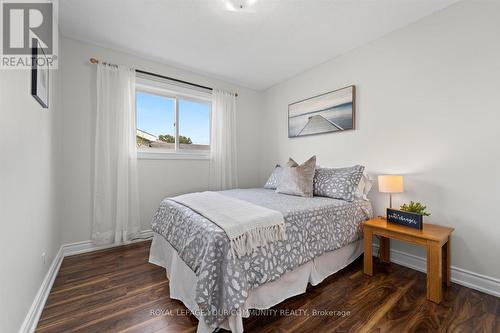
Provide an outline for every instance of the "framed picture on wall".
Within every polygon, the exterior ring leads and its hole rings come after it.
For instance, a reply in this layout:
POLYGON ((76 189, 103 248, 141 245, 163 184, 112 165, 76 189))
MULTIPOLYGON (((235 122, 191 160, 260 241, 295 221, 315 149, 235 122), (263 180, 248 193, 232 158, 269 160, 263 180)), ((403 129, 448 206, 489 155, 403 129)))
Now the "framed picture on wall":
POLYGON ((49 104, 49 69, 48 60, 44 52, 43 48, 39 44, 36 38, 32 39, 32 43, 31 86, 31 94, 40 104, 44 108, 48 108, 49 104))
POLYGON ((355 128, 355 85, 346 87, 293 103, 288 106, 288 137, 290 138, 318 134, 351 130, 355 128))

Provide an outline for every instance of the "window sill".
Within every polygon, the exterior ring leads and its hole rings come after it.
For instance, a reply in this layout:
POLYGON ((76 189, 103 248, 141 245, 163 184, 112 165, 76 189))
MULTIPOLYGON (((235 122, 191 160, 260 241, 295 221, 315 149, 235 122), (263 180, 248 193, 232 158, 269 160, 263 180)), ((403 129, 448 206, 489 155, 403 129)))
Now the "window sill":
POLYGON ((154 160, 158 159, 175 160, 209 160, 210 157, 209 152, 157 152, 137 151, 137 159, 145 159, 154 160))

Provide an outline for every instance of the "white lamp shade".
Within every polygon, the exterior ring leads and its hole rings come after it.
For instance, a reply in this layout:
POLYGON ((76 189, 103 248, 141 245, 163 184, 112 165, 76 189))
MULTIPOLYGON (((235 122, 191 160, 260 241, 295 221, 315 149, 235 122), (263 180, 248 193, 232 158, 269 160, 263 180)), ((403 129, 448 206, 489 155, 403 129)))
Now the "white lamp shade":
POLYGON ((379 175, 378 178, 378 184, 379 192, 386 193, 400 193, 404 191, 403 176, 399 175, 379 175))

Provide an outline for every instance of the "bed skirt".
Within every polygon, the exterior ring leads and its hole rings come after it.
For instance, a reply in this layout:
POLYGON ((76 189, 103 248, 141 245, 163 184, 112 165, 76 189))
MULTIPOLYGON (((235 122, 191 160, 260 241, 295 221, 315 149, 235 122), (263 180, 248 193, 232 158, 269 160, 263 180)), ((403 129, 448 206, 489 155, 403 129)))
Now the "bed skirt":
MULTIPOLYGON (((267 309, 291 297, 304 293, 309 283, 314 286, 351 263, 363 253, 363 243, 361 239, 344 247, 324 254, 285 274, 278 279, 260 286, 250 291, 246 302, 239 313, 232 315, 219 326, 235 333, 243 333, 243 317, 248 317, 248 309, 267 309)), ((161 235, 154 233, 150 253, 149 262, 165 268, 169 280, 170 298, 180 300, 199 320, 197 333, 209 333, 213 331, 204 321, 200 315, 198 306, 195 301, 195 294, 197 278, 193 271, 189 268, 179 256, 176 251, 161 235)))

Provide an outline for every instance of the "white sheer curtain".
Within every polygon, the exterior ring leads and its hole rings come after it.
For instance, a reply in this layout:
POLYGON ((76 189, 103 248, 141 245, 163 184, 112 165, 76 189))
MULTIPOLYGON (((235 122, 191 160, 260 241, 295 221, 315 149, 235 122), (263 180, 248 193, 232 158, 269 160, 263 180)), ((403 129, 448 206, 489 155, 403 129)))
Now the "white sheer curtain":
POLYGON ((118 66, 105 65, 101 62, 97 66, 97 109, 95 133, 94 178, 92 240, 97 244, 119 244, 138 236, 140 229, 137 174, 135 109, 135 73, 134 69, 118 66))
POLYGON ((237 156, 236 147, 236 98, 234 94, 220 90, 214 89, 212 93, 212 108, 210 165, 209 186, 210 190, 223 190, 237 187, 237 164, 236 160, 237 156))

